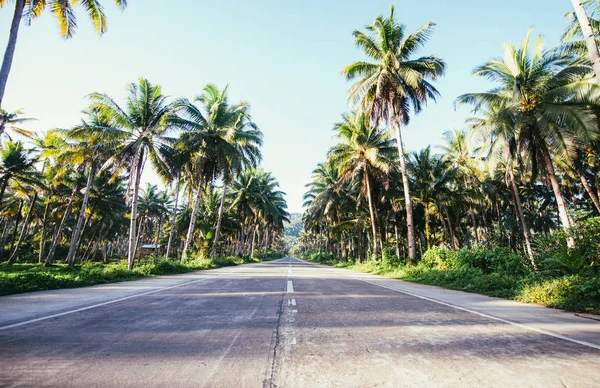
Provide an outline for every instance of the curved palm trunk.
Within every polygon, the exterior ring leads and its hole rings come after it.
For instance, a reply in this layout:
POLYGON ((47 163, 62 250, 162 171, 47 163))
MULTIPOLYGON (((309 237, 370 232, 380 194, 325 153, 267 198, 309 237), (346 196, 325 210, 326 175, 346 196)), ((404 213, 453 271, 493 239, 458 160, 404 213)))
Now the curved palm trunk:
POLYGON ((210 257, 215 257, 220 235, 221 224, 224 211, 225 200, 228 187, 228 181, 224 179, 223 186, 223 192, 221 200, 218 214, 218 218, 215 231, 215 236, 213 246, 211 250, 210 257))
POLYGON ((4 55, 3 61, 0 70, 0 108, 1 108, 6 86, 12 63, 16 46, 20 24, 22 17, 25 4, 25 0, 16 0, 14 13, 10 30, 8 43, 4 55))
POLYGON ((87 207, 92 184, 95 171, 94 164, 95 163, 91 162, 88 171, 88 179, 87 179, 85 192, 82 204, 77 221, 76 226, 73 232, 67 257, 65 261, 71 268, 74 262, 75 256, 78 249, 80 239, 84 224, 85 214, 87 207))
POLYGON ((598 211, 599 213, 600 211, 600 202, 598 198, 592 189, 587 180, 585 176, 580 172, 578 172, 579 177, 581 182, 591 199, 595 206, 598 211))
POLYGON ((66 218, 67 218, 71 210, 72 205, 74 200, 75 194, 77 191, 77 187, 74 187, 72 192, 66 209, 59 225, 48 254, 45 261, 45 266, 51 265, 53 260, 56 249, 60 241, 66 218))
POLYGON ((134 183, 134 189, 133 196, 131 199, 131 211, 130 228, 128 244, 128 269, 130 272, 133 268, 135 260, 136 238, 137 211, 138 201, 138 195, 141 177, 141 173, 143 161, 143 151, 141 151, 135 163, 135 167, 133 175, 134 183))
POLYGON ((573 226, 570 220, 564 197, 557 180, 555 171, 549 152, 546 146, 544 145, 541 150, 542 152, 545 164, 546 172, 550 181, 556 200, 559 213, 559 217, 562 225, 565 230, 573 226))
POLYGON ((174 237, 176 220, 178 207, 178 202, 180 191, 180 179, 178 175, 176 185, 176 193, 173 212, 170 226, 171 226, 168 243, 167 246, 166 255, 168 259, 169 256, 171 251, 173 239, 174 237))
POLYGON ((600 54, 594 33, 584 7, 582 0, 571 0, 584 37, 589 55, 598 83, 600 83, 600 54))
POLYGON ((395 131, 400 163, 405 199, 406 212, 407 232, 409 263, 413 263, 416 256, 416 245, 414 227, 412 203, 410 193, 409 181, 404 150, 402 141, 400 123, 394 123, 393 125, 395 131))
POLYGON ((365 182, 367 194, 371 225, 372 229, 373 239, 373 255, 377 257, 378 250, 378 246, 376 226, 375 217, 374 207, 373 207, 371 190, 369 177, 368 172, 368 166, 366 163, 365 168, 365 182))
POLYGON ((202 197, 203 185, 203 178, 201 178, 198 186, 197 193, 194 203, 192 212, 190 222, 187 233, 184 248, 182 254, 182 258, 185 258, 193 242, 193 235, 195 227, 197 215, 199 208, 200 202, 202 197))
MULTIPOLYGON (((559 216, 563 229, 567 230, 573 226, 572 221, 568 213, 563 195, 557 180, 554 168, 547 146, 543 145, 541 152, 542 152, 545 164, 546 172, 550 181, 555 197, 559 213, 559 216)), ((569 248, 574 248, 574 239, 570 236, 567 240, 567 244, 569 248)))
POLYGON ((398 226, 396 220, 395 220, 394 224, 395 242, 396 257, 399 259, 401 258, 400 249, 399 237, 398 230, 398 226))
POLYGON ((534 271, 537 271, 537 266, 535 262, 533 251, 531 245, 531 239, 529 229, 527 225, 525 220, 521 201, 515 178, 511 167, 509 167, 509 171, 511 183, 512 188, 516 206, 518 218, 519 218, 523 231, 528 257, 533 267, 534 271))
POLYGON ((31 201, 30 207, 28 211, 25 219, 20 233, 14 249, 10 256, 8 260, 10 264, 15 260, 18 254, 20 247, 28 228, 30 218, 38 196, 38 192, 36 191, 31 201))

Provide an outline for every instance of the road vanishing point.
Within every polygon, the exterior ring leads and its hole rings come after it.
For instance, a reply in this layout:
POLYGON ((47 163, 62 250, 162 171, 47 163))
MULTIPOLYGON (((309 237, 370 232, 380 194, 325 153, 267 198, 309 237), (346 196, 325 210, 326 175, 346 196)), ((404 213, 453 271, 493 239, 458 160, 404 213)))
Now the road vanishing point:
POLYGON ((0 297, 0 387, 492 387, 600 387, 600 321, 591 317, 479 295, 422 285, 318 265, 291 258, 276 261, 76 289, 44 291, 0 297))

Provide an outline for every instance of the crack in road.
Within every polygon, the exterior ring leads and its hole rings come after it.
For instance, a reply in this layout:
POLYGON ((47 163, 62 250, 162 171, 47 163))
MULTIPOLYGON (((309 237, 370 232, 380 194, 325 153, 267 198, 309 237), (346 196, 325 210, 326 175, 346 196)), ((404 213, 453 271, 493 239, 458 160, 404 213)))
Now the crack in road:
MULTIPOLYGON (((277 322, 272 339, 272 350, 269 363, 270 370, 267 371, 267 377, 263 384, 263 388, 272 388, 276 387, 274 382, 278 366, 277 364, 279 352, 281 337, 280 329, 282 321, 284 306, 284 302, 286 294, 289 274, 289 271, 284 278, 279 306, 277 313, 277 322)), ((291 268, 291 259, 290 257, 289 262, 291 268)))

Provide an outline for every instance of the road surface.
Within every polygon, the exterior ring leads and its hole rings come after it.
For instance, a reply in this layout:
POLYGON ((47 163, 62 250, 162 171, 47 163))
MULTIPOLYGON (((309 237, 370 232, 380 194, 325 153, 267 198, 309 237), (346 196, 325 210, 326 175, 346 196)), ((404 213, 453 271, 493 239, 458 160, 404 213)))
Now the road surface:
POLYGON ((79 289, 48 291, 0 297, 0 386, 19 387, 473 387, 600 387, 600 321, 560 311, 493 298, 409 283, 312 264, 296 259, 287 258, 277 261, 79 289))

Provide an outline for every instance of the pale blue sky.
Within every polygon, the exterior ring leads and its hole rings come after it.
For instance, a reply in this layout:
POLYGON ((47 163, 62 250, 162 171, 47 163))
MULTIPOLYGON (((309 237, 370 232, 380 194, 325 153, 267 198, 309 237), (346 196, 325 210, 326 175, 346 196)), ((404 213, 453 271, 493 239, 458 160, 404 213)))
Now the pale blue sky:
MULTIPOLYGON (((50 128, 71 126, 79 122, 80 112, 86 105, 85 95, 93 91, 105 92, 122 102, 125 85, 142 76, 162 86, 165 94, 175 97, 198 95, 205 83, 214 83, 222 88, 229 82, 232 102, 243 100, 250 102, 254 120, 264 132, 265 140, 263 167, 275 174, 287 194, 290 211, 300 211, 304 186, 316 164, 324 159, 327 150, 334 142, 331 126, 348 107, 346 98, 348 85, 338 73, 347 64, 362 57, 353 44, 352 31, 368 25, 379 13, 387 13, 391 4, 389 0, 282 1, 270 0, 243 1, 180 0, 176 2, 131 0, 125 13, 118 12, 110 0, 104 0, 109 21, 107 34, 100 38, 95 35, 83 12, 78 12, 79 28, 74 38, 68 41, 60 38, 54 21, 48 13, 28 26, 23 25, 3 105, 6 110, 25 109, 28 116, 39 119, 29 127, 40 131, 50 128)), ((503 41, 521 42, 529 27, 545 36, 548 46, 556 45, 566 25, 563 15, 571 9, 569 0, 428 0, 418 1, 396 0, 397 18, 412 31, 431 19, 439 23, 433 38, 420 55, 436 54, 448 62, 448 74, 436 84, 442 95, 437 104, 431 104, 404 129, 404 139, 408 150, 417 150, 431 144, 438 144, 444 130, 461 127, 468 110, 453 111, 453 101, 459 94, 488 88, 486 82, 472 77, 470 73, 475 66, 502 53, 503 41)), ((7 38, 13 4, 0 10, 0 39, 3 48, 7 38)), ((146 179, 157 180, 152 174, 145 174, 146 179)))

